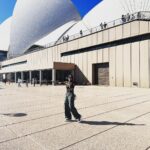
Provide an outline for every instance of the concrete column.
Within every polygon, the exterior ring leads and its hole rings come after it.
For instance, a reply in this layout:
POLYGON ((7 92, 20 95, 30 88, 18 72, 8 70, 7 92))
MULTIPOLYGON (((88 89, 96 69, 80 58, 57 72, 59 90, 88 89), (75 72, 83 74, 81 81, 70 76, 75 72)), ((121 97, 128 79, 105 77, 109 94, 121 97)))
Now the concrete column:
POLYGON ((42 74, 42 70, 40 70, 39 73, 39 84, 42 85, 42 77, 43 79, 42 74))
POLYGON ((16 72, 14 73, 15 77, 15 83, 17 83, 17 73, 16 72))
POLYGON ((29 83, 32 83, 32 71, 29 71, 29 83))
POLYGON ((3 72, 2 77, 2 79, 6 79, 6 76, 3 72))
POLYGON ((12 80, 11 79, 11 73, 8 73, 7 76, 8 81, 12 80))
POLYGON ((56 83, 56 70, 54 69, 52 69, 52 85, 55 85, 56 83))
POLYGON ((21 73, 21 77, 22 83, 24 79, 24 75, 22 71, 21 73))

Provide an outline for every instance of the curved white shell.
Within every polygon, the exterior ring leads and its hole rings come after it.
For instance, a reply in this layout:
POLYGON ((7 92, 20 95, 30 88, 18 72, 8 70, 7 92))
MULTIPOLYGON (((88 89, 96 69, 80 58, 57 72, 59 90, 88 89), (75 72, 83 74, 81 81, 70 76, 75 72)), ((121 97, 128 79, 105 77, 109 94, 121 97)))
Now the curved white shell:
POLYGON ((45 36, 59 27, 72 20, 80 20, 80 16, 79 14, 70 0, 19 0, 17 2, 14 10, 12 24, 10 38, 10 45, 9 54, 21 54, 31 46, 37 41, 45 36))
POLYGON ((7 20, 0 25, 0 50, 8 51, 10 40, 10 32, 11 22, 12 18, 8 18, 7 20))

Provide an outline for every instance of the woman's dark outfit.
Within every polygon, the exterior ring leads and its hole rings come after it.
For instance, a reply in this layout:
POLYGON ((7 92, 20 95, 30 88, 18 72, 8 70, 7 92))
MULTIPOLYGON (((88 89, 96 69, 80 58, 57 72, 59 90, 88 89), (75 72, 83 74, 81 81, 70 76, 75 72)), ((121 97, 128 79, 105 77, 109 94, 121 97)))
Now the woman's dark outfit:
POLYGON ((67 120, 71 120, 72 118, 72 114, 74 117, 74 118, 79 120, 80 121, 81 116, 77 111, 77 110, 74 105, 75 96, 74 91, 74 86, 75 86, 73 82, 72 81, 68 81, 66 84, 66 88, 67 92, 66 90, 65 105, 65 117, 67 120))

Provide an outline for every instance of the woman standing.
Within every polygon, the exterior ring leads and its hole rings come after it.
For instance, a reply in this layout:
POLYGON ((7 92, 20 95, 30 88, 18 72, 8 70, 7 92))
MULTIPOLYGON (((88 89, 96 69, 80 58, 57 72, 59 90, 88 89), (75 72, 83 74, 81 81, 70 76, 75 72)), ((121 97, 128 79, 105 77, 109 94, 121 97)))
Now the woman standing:
POLYGON ((73 76, 71 75, 69 75, 67 79, 69 80, 66 82, 66 90, 65 105, 65 115, 66 121, 71 121, 72 117, 72 114, 76 120, 77 119, 78 122, 82 121, 81 120, 81 116, 78 112, 74 105, 75 96, 74 91, 75 84, 74 84, 73 80, 73 76))

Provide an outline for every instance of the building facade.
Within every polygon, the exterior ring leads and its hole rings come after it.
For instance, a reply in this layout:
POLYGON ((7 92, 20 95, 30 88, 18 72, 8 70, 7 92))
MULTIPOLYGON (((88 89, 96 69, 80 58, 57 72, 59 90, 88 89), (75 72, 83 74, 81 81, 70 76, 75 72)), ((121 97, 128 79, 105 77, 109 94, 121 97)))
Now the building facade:
POLYGON ((1 62, 1 67, 0 74, 13 81, 16 82, 18 78, 31 81, 35 77, 39 83, 60 83, 65 80, 68 73, 73 73, 77 84, 86 85, 103 85, 112 86, 127 87, 131 87, 135 86, 143 88, 150 88, 150 21, 141 19, 142 20, 135 20, 108 27, 102 30, 92 29, 96 30, 90 34, 84 36, 82 35, 79 37, 69 41, 58 44, 54 46, 22 55, 15 58, 9 59, 1 62))

